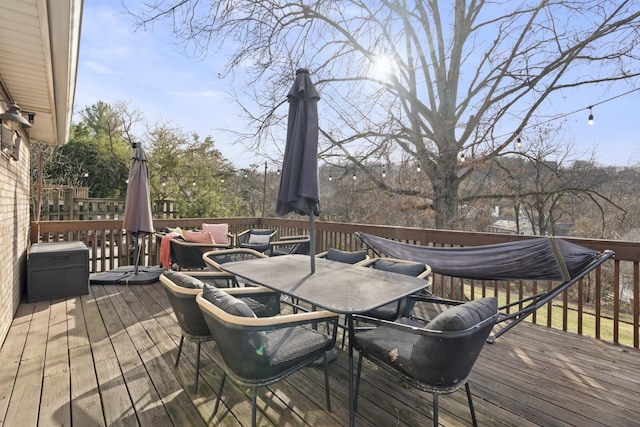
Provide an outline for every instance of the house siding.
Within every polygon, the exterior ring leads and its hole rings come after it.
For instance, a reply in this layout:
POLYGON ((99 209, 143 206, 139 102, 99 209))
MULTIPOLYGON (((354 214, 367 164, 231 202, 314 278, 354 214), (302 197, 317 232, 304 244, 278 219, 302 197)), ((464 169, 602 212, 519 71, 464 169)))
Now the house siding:
MULTIPOLYGON (((13 160, 4 154, 0 154, 0 302, 0 343, 4 341, 24 293, 26 278, 26 266, 29 243, 30 209, 29 191, 31 183, 29 144, 23 142, 20 146, 19 161, 13 160)), ((4 139, 11 137, 11 132, 2 129, 4 139)))

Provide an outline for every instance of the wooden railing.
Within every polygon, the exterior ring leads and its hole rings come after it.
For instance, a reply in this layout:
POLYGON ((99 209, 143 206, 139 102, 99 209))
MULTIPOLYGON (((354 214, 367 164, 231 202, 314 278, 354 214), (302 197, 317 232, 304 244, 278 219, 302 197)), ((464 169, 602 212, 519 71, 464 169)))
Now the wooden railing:
MULTIPOLYGON (((615 258, 593 271, 543 309, 533 314, 529 320, 535 323, 626 345, 640 348, 640 243, 627 241, 565 238, 575 243, 599 251, 609 249, 615 252, 615 258)), ((316 253, 332 248, 355 251, 359 247, 352 233, 359 231, 413 244, 445 247, 482 245, 532 238, 528 236, 371 225, 316 221, 316 253)), ((122 221, 56 221, 32 223, 31 242, 82 240, 90 248, 90 272, 100 272, 132 263, 131 239, 122 229, 122 221)), ((477 281, 434 275, 431 289, 437 295, 459 299, 495 296, 504 304, 521 299, 551 286, 548 282, 502 281, 477 281)), ((274 228, 278 230, 277 236, 299 235, 309 233, 309 222, 305 219, 255 218, 217 218, 213 219, 170 219, 153 221, 157 231, 166 227, 197 228, 203 223, 228 223, 232 234, 251 228, 274 228)), ((152 235, 141 240, 144 265, 159 265, 159 239, 152 235)))

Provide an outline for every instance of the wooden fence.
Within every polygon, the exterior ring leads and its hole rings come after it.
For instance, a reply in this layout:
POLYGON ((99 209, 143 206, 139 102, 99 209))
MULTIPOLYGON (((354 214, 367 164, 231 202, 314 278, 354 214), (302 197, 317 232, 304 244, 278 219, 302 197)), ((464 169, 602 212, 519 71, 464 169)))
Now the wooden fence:
MULTIPOLYGON (((613 250, 617 256, 598 268, 530 318, 532 322, 639 348, 640 290, 640 243, 627 241, 567 238, 566 240, 598 251, 613 250)), ((345 250, 359 249, 352 233, 359 231, 413 244, 446 247, 483 245, 525 239, 533 237, 492 233, 483 233, 316 221, 316 253, 333 247, 345 250)), ((101 272, 132 263, 132 240, 122 229, 122 221, 107 220, 103 221, 47 221, 31 223, 31 243, 53 241, 84 241, 90 249, 90 272, 101 272)), ((497 296, 502 304, 518 300, 551 286, 548 282, 524 281, 477 281, 434 275, 431 290, 441 296, 472 299, 484 296, 497 296)), ((166 227, 197 228, 203 223, 228 223, 232 234, 251 228, 274 228, 278 230, 277 237, 309 233, 308 221, 303 219, 257 218, 216 218, 212 219, 161 219, 153 221, 157 231, 166 227)), ((159 265, 159 239, 152 235, 142 239, 143 265, 159 265)))

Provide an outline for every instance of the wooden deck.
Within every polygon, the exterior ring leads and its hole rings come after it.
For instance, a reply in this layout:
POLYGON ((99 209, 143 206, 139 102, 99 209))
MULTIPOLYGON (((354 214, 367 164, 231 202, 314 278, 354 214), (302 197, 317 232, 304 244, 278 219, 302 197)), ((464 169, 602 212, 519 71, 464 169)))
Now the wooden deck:
MULTIPOLYGON (((250 425, 250 399, 232 383, 227 384, 223 393, 223 405, 216 416, 212 416, 215 394, 221 377, 214 343, 203 344, 199 394, 193 394, 195 346, 186 342, 178 369, 174 365, 180 331, 165 295, 159 284, 139 286, 91 286, 91 295, 63 300, 21 305, 0 352, 0 419, 3 426, 63 426, 136 425, 147 426, 250 425)), ((470 378, 479 424, 486 426, 638 426, 640 415, 640 351, 528 324, 521 324, 484 349, 470 378)), ((263 426, 338 426, 347 424, 348 414, 346 353, 341 352, 330 368, 333 412, 325 412, 322 369, 309 367, 262 391, 258 401, 258 425, 263 426)), ((365 368, 356 423, 360 426, 431 425, 431 396, 406 387, 395 377, 368 364, 365 368)), ((440 423, 446 426, 471 425, 464 391, 440 398, 440 423)))

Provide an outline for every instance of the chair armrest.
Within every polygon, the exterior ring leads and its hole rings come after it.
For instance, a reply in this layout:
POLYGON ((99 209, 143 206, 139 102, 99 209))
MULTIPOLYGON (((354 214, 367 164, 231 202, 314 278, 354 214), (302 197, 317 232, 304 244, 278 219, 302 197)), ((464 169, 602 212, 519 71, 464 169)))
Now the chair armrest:
POLYGON ((424 267, 424 271, 415 277, 422 279, 427 279, 428 276, 430 276, 432 271, 430 266, 428 264, 424 264, 417 262, 400 259, 394 258, 372 258, 370 259, 366 259, 355 264, 357 266, 368 267, 374 264, 379 260, 386 260, 394 263, 401 264, 422 264, 424 267))
POLYGON ((185 241, 178 240, 176 239, 172 239, 172 241, 181 246, 190 247, 195 247, 203 249, 212 248, 210 249, 217 248, 221 248, 225 249, 229 248, 229 244, 206 243, 200 243, 185 241))
POLYGON ((291 314, 260 318, 237 316, 230 314, 208 301, 199 293, 196 298, 196 300, 201 309, 218 318, 228 323, 240 326, 251 327, 258 329, 269 329, 275 326, 292 326, 315 323, 325 321, 337 322, 339 318, 338 314, 328 311, 316 311, 291 314))
POLYGON ((241 298, 242 297, 261 295, 272 294, 276 294, 277 292, 273 290, 263 286, 252 286, 250 287, 243 287, 224 289, 225 292, 233 296, 241 298))
POLYGON ((278 241, 270 242, 270 246, 274 247, 291 246, 296 245, 294 244, 306 243, 310 242, 310 240, 307 236, 307 238, 294 240, 295 239, 287 240, 282 240, 278 241))
POLYGON ((293 235, 291 236, 282 236, 280 237, 280 241, 287 241, 291 240, 300 241, 308 241, 310 240, 310 236, 308 235, 293 235))
POLYGON ((246 230, 242 232, 236 234, 236 237, 240 237, 245 235, 251 231, 251 229, 247 229, 249 230, 246 230))
MULTIPOLYGON (((247 256, 247 259, 263 258, 268 257, 264 254, 259 252, 252 249, 246 248, 235 248, 233 249, 225 249, 210 251, 206 252, 202 254, 202 258, 206 265, 214 269, 215 270, 222 271, 219 263, 210 258, 214 256, 235 255, 242 255, 247 256)), ((236 259, 239 261, 240 259, 236 259)))

